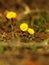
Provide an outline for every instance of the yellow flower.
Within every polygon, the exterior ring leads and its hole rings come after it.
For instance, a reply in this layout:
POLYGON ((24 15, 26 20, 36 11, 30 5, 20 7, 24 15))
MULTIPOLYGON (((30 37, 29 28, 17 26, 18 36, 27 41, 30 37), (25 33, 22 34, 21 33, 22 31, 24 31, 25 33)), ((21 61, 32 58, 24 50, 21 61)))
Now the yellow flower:
POLYGON ((27 23, 23 23, 20 25, 20 29, 23 31, 27 31, 28 27, 28 24, 27 23))
POLYGON ((15 12, 11 11, 10 11, 8 12, 7 12, 6 16, 8 19, 15 18, 16 18, 17 14, 15 12))
POLYGON ((35 33, 34 29, 28 28, 28 30, 27 30, 30 35, 31 33, 31 35, 35 33))

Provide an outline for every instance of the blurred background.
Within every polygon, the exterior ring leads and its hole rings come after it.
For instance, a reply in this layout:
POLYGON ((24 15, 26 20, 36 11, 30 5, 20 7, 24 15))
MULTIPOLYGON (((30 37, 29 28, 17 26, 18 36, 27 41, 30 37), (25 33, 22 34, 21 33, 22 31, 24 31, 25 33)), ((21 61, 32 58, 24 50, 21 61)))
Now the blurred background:
POLYGON ((49 65, 49 0, 0 0, 0 65, 49 65), (25 32, 21 30, 20 29, 19 27, 23 22, 29 24, 27 25, 35 31, 35 33, 36 34, 32 35, 27 32, 25 32), (8 11, 14 11, 17 15, 18 16, 14 19, 8 19, 6 16, 6 15, 8 11))

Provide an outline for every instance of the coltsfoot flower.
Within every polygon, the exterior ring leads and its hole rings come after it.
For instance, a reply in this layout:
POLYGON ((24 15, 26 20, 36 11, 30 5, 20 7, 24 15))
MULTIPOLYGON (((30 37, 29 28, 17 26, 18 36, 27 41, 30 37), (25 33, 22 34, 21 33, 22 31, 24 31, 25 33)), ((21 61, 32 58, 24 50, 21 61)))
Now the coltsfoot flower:
POLYGON ((29 30, 27 30, 29 34, 33 35, 35 33, 34 29, 30 28, 27 29, 29 30))
POLYGON ((16 18, 17 14, 15 12, 11 11, 10 11, 8 12, 7 12, 6 16, 8 19, 15 18, 16 18))
POLYGON ((20 29, 23 31, 27 31, 28 27, 28 24, 27 23, 23 23, 20 25, 20 29))

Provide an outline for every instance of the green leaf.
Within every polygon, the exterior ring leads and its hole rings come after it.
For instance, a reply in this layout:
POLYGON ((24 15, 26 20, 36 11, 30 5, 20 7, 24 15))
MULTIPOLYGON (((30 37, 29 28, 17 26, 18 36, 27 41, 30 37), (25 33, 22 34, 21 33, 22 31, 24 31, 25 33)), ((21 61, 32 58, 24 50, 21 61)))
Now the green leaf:
POLYGON ((2 51, 4 50, 2 46, 0 46, 0 52, 4 52, 2 51))

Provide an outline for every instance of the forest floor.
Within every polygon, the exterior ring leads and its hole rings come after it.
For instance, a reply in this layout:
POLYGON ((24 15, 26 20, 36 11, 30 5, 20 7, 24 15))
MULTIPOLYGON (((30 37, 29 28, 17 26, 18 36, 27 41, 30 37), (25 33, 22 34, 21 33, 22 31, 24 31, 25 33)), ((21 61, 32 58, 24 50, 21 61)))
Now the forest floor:
MULTIPOLYGON (((41 23, 41 20, 39 24, 39 20, 37 25, 36 20, 35 22, 33 28, 35 29, 36 33, 35 32, 35 37, 31 38, 33 37, 27 33, 25 33, 19 30, 21 29, 18 29, 17 31, 17 26, 15 25, 15 19, 14 21, 13 20, 9 21, 9 20, 3 17, 2 21, 0 17, 0 19, 1 23, 0 21, 0 65, 49 65, 49 19, 48 21, 46 17, 45 20, 46 18, 46 23, 44 20, 44 23, 41 23), (11 26, 11 22, 13 22, 12 25, 14 26, 13 29, 11 28, 10 24, 11 26), (21 43, 18 36, 17 38, 17 34, 21 37, 19 38, 22 39, 21 43), (47 30, 48 28, 48 32, 46 31, 45 33, 45 28, 47 30), (39 27, 40 25, 41 27, 42 28, 39 27), (13 38, 12 36, 13 33, 13 38), (7 25, 8 23, 9 25, 7 25), (11 32, 12 30, 12 34, 11 32), (14 37, 15 35, 15 39, 14 37), (31 39, 31 43, 30 41, 31 39)), ((44 3, 43 5, 44 1, 43 3, 41 2, 40 5, 38 1, 37 5, 34 1, 33 5, 33 9, 36 10, 36 8, 38 12, 38 7, 41 11, 43 8, 45 12, 46 10, 49 14, 49 6, 48 3, 49 5, 48 1, 47 4, 45 1, 45 5, 44 3), (42 6, 41 4, 41 3, 42 3, 42 6)), ((3 15, 3 12, 6 10, 2 7, 0 7, 0 11, 3 15)), ((31 14, 27 15, 30 17, 27 17, 27 21, 31 19, 29 19, 32 15, 32 14, 30 15, 31 14)), ((34 12, 33 15, 36 15, 37 13, 34 14, 34 12)), ((31 21, 31 25, 33 25, 32 23, 31 21)), ((11 10, 13 10, 12 8, 11 10)))

